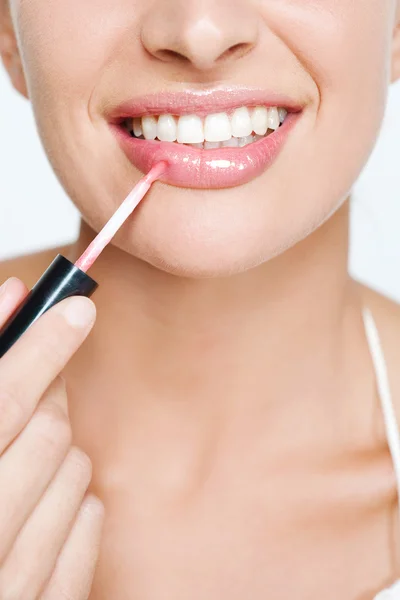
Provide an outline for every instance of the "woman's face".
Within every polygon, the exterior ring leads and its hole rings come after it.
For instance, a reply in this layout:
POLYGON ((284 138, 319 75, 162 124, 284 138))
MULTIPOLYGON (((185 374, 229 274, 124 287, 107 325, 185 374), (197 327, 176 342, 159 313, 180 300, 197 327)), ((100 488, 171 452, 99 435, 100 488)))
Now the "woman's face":
MULTIPOLYGON (((239 272, 264 262, 304 238, 325 221, 343 202, 371 152, 381 124, 390 78, 394 32, 399 15, 399 1, 395 0, 183 0, 10 0, 10 7, 28 92, 45 149, 60 180, 88 224, 98 232, 142 174, 122 150, 111 115, 120 105, 147 94, 251 88, 266 91, 266 104, 278 103, 289 109, 293 125, 275 133, 279 150, 272 163, 235 184, 235 173, 228 184, 223 176, 207 188, 207 180, 190 180, 183 188, 179 182, 157 183, 143 202, 135 217, 128 222, 115 239, 116 246, 167 271, 194 276, 214 276, 239 272)), ((224 169, 223 152, 219 161, 214 151, 211 168, 224 169)), ((221 112, 221 107, 206 106, 199 116, 221 112)), ((196 160, 207 161, 206 150, 197 149, 196 160)), ((159 112, 176 114, 173 96, 169 109, 159 112)), ((240 101, 239 106, 254 106, 250 100, 240 101)), ((274 143, 270 141, 263 153, 270 153, 274 143)), ((229 149, 230 157, 244 149, 229 149)), ((251 163, 255 150, 248 149, 251 163)), ((129 141, 135 154, 135 140, 129 141)), ((40 195, 40 181, 35 186, 40 195)))

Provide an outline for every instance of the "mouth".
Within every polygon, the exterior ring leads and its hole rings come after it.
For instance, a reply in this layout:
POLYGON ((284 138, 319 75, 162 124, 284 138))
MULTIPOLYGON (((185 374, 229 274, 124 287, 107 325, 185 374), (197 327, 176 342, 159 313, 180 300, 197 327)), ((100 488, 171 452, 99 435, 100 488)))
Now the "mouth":
POLYGON ((179 187, 200 188, 221 188, 237 186, 252 180, 272 165, 300 114, 301 108, 284 98, 280 103, 278 97, 266 99, 262 92, 208 92, 201 94, 177 94, 147 97, 140 102, 119 107, 110 117, 110 125, 128 159, 145 174, 157 161, 166 160, 170 166, 160 181, 179 187))

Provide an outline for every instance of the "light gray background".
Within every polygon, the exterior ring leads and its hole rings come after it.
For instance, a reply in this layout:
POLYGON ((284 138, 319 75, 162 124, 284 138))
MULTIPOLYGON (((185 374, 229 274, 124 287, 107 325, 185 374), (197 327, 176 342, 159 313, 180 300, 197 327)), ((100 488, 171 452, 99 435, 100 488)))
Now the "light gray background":
MULTIPOLYGON (((4 72, 0 67, 0 260, 70 242, 77 236, 79 218, 78 213, 63 191, 51 169, 39 141, 29 103, 12 90, 4 72)), ((354 191, 351 228, 352 244, 350 259, 350 270, 355 277, 400 302, 400 83, 391 88, 387 114, 377 146, 354 191)))

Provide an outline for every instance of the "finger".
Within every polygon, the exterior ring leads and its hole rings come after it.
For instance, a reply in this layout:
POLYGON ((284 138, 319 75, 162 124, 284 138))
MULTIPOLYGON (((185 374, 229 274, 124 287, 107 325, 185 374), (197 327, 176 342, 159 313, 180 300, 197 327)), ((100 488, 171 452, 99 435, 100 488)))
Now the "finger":
POLYGON ((28 289, 22 281, 14 277, 10 277, 0 288, 0 328, 2 327, 28 293, 28 289))
POLYGON ((51 309, 35 322, 6 354, 0 359, 0 454, 28 422, 39 400, 53 379, 59 374, 87 336, 94 323, 96 312, 94 303, 87 298, 76 296, 63 301, 51 309))
POLYGON ((20 530, 31 514, 67 455, 72 439, 71 427, 66 412, 65 406, 67 402, 65 384, 61 378, 56 378, 46 392, 33 416, 21 433, 2 455, 0 459, 0 533, 0 564, 8 554, 20 530))
POLYGON ((20 532, 10 552, 0 570, 0 590, 5 590, 13 598, 20 598, 25 600, 36 599, 53 572, 58 556, 70 532, 82 503, 92 475, 92 467, 89 458, 79 448, 73 447, 34 511, 20 532))
POLYGON ((100 545, 104 522, 104 506, 98 498, 92 495, 88 495, 83 503, 71 532, 59 556, 52 577, 39 600, 85 600, 89 598, 100 550, 100 545))

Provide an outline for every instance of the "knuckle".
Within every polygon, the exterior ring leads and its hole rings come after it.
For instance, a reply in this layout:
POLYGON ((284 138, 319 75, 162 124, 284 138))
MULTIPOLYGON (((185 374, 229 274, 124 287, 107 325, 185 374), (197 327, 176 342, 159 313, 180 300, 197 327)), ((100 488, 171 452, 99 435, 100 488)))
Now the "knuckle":
POLYGON ((6 390, 4 389, 0 389, 0 438, 16 435, 20 429, 24 424, 26 417, 24 408, 20 400, 17 392, 10 389, 6 390))
POLYGON ((57 453, 64 451, 71 445, 72 439, 72 432, 71 425, 68 418, 59 406, 53 403, 51 404, 42 405, 36 412, 34 416, 35 433, 39 439, 39 443, 38 452, 43 456, 51 456, 57 453))
POLYGON ((46 364, 61 368, 64 364, 65 360, 73 346, 74 346, 79 334, 78 330, 69 327, 65 319, 60 315, 52 311, 48 311, 43 322, 35 328, 35 338, 34 351, 36 359, 43 361, 46 364))
POLYGON ((65 351, 64 348, 64 344, 60 344, 60 339, 64 340, 65 338, 60 331, 60 327, 51 327, 51 335, 42 333, 40 341, 37 346, 37 354, 40 354, 40 359, 46 364, 58 366, 63 364, 65 351))

